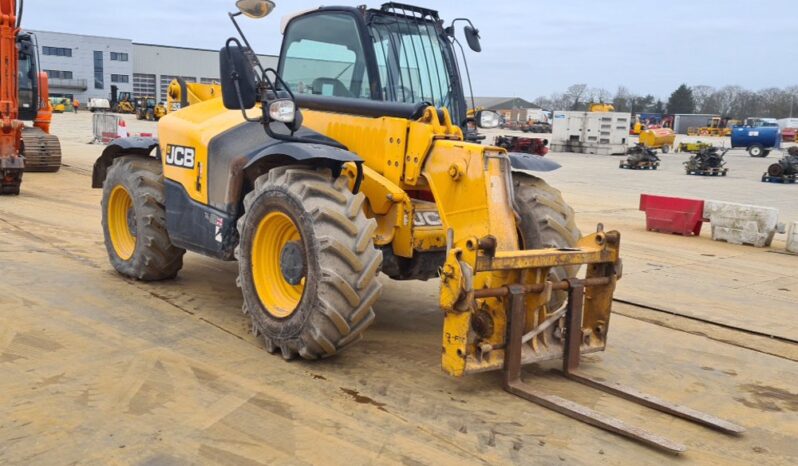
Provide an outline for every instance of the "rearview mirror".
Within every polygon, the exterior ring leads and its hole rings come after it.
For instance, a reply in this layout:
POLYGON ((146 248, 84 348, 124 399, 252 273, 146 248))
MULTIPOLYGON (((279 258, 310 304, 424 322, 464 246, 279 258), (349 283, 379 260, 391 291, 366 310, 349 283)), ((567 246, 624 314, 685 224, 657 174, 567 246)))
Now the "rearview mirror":
POLYGON ((482 110, 476 113, 476 120, 478 127, 487 129, 494 128, 498 127, 501 120, 501 116, 496 112, 488 110, 482 110))
POLYGON ((249 109, 255 106, 257 98, 257 82, 255 72, 247 56, 243 47, 232 45, 227 45, 220 50, 220 71, 223 102, 226 109, 249 109))
POLYGON ((250 18, 262 18, 268 15, 275 7, 275 3, 270 0, 236 0, 236 6, 241 13, 250 18))
POLYGON ((481 52, 480 38, 478 30, 468 25, 464 27, 464 33, 468 44, 471 49, 475 52, 481 52))

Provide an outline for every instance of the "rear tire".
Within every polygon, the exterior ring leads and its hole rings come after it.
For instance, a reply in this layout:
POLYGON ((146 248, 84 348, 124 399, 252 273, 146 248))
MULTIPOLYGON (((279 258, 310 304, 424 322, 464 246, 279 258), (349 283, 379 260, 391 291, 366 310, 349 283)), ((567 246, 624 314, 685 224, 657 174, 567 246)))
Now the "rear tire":
MULTIPOLYGON (((581 235, 576 223, 574 210, 565 202, 560 191, 550 186, 543 180, 534 176, 521 173, 512 173, 513 179, 515 202, 521 217, 519 228, 523 249, 562 248, 570 248, 575 247, 581 235)), ((550 270, 549 280, 558 281, 576 276, 579 269, 578 265, 568 267, 555 267, 550 270)), ((556 310, 564 304, 567 294, 561 291, 552 292, 552 296, 549 306, 550 311, 556 310)))
POLYGON ((331 356, 359 340, 375 318, 372 306, 379 296, 382 286, 377 277, 382 263, 382 253, 372 245, 376 221, 365 216, 362 207, 365 197, 361 192, 354 196, 349 190, 346 177, 333 178, 329 170, 300 167, 278 167, 257 178, 253 191, 246 195, 244 202, 245 212, 236 225, 241 239, 235 252, 240 264, 238 282, 244 298, 243 312, 251 317, 253 333, 261 335, 268 351, 273 353, 279 350, 285 359, 292 359, 298 355, 305 359, 316 359, 331 356), (286 240, 269 240, 278 236, 286 240))
POLYGON ((111 264, 121 274, 138 280, 151 281, 174 278, 182 267, 182 260, 185 250, 172 245, 166 227, 165 201, 161 163, 154 159, 135 156, 124 156, 115 159, 109 170, 103 186, 102 211, 102 223, 106 247, 111 264))
POLYGON ((748 149, 749 155, 752 157, 759 158, 766 157, 764 148, 760 145, 756 144, 751 146, 748 149))

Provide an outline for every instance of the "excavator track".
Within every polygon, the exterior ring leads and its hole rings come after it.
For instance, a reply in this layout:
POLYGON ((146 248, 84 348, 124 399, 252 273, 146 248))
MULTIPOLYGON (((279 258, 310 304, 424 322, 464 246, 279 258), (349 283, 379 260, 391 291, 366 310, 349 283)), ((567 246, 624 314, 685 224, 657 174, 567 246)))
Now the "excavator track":
POLYGON ((62 155, 60 142, 57 136, 51 135, 36 127, 25 127, 22 132, 22 137, 24 148, 25 172, 56 172, 60 169, 62 155))

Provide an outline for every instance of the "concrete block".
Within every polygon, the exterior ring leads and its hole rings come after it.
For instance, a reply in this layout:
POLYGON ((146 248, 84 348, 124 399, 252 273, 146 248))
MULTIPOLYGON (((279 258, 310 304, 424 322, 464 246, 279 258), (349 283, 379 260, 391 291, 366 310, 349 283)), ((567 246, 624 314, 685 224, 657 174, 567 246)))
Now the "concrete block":
POLYGON ((797 221, 790 224, 787 237, 786 244, 786 250, 794 253, 798 253, 798 221, 797 221))
POLYGON ((757 247, 764 247, 770 245, 779 226, 778 221, 778 209, 772 208, 710 200, 706 200, 704 206, 704 218, 710 222, 711 226, 712 239, 728 242, 734 244, 745 244, 757 247))

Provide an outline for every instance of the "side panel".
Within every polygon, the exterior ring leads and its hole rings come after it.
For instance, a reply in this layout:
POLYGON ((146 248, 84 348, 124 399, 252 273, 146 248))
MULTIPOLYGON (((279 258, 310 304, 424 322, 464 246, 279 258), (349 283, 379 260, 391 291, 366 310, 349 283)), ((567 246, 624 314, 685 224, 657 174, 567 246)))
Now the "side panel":
POLYGON ((189 250, 225 260, 234 260, 234 249, 238 241, 238 236, 236 228, 236 218, 226 213, 201 204, 191 199, 182 185, 170 180, 165 180, 167 230, 171 241, 175 245, 189 250))
POLYGON ((389 117, 375 118, 307 110, 303 110, 303 124, 308 127, 339 142, 364 159, 366 165, 395 184, 401 186, 405 164, 405 157, 409 120, 389 117))
MULTIPOLYGON (((190 199, 208 205, 208 148, 212 138, 243 123, 242 112, 224 109, 221 98, 215 98, 210 100, 192 105, 179 111, 170 113, 159 121, 158 130, 165 178, 182 185, 190 199)), ((255 116, 260 112, 257 108, 250 111, 250 116, 255 116)))

